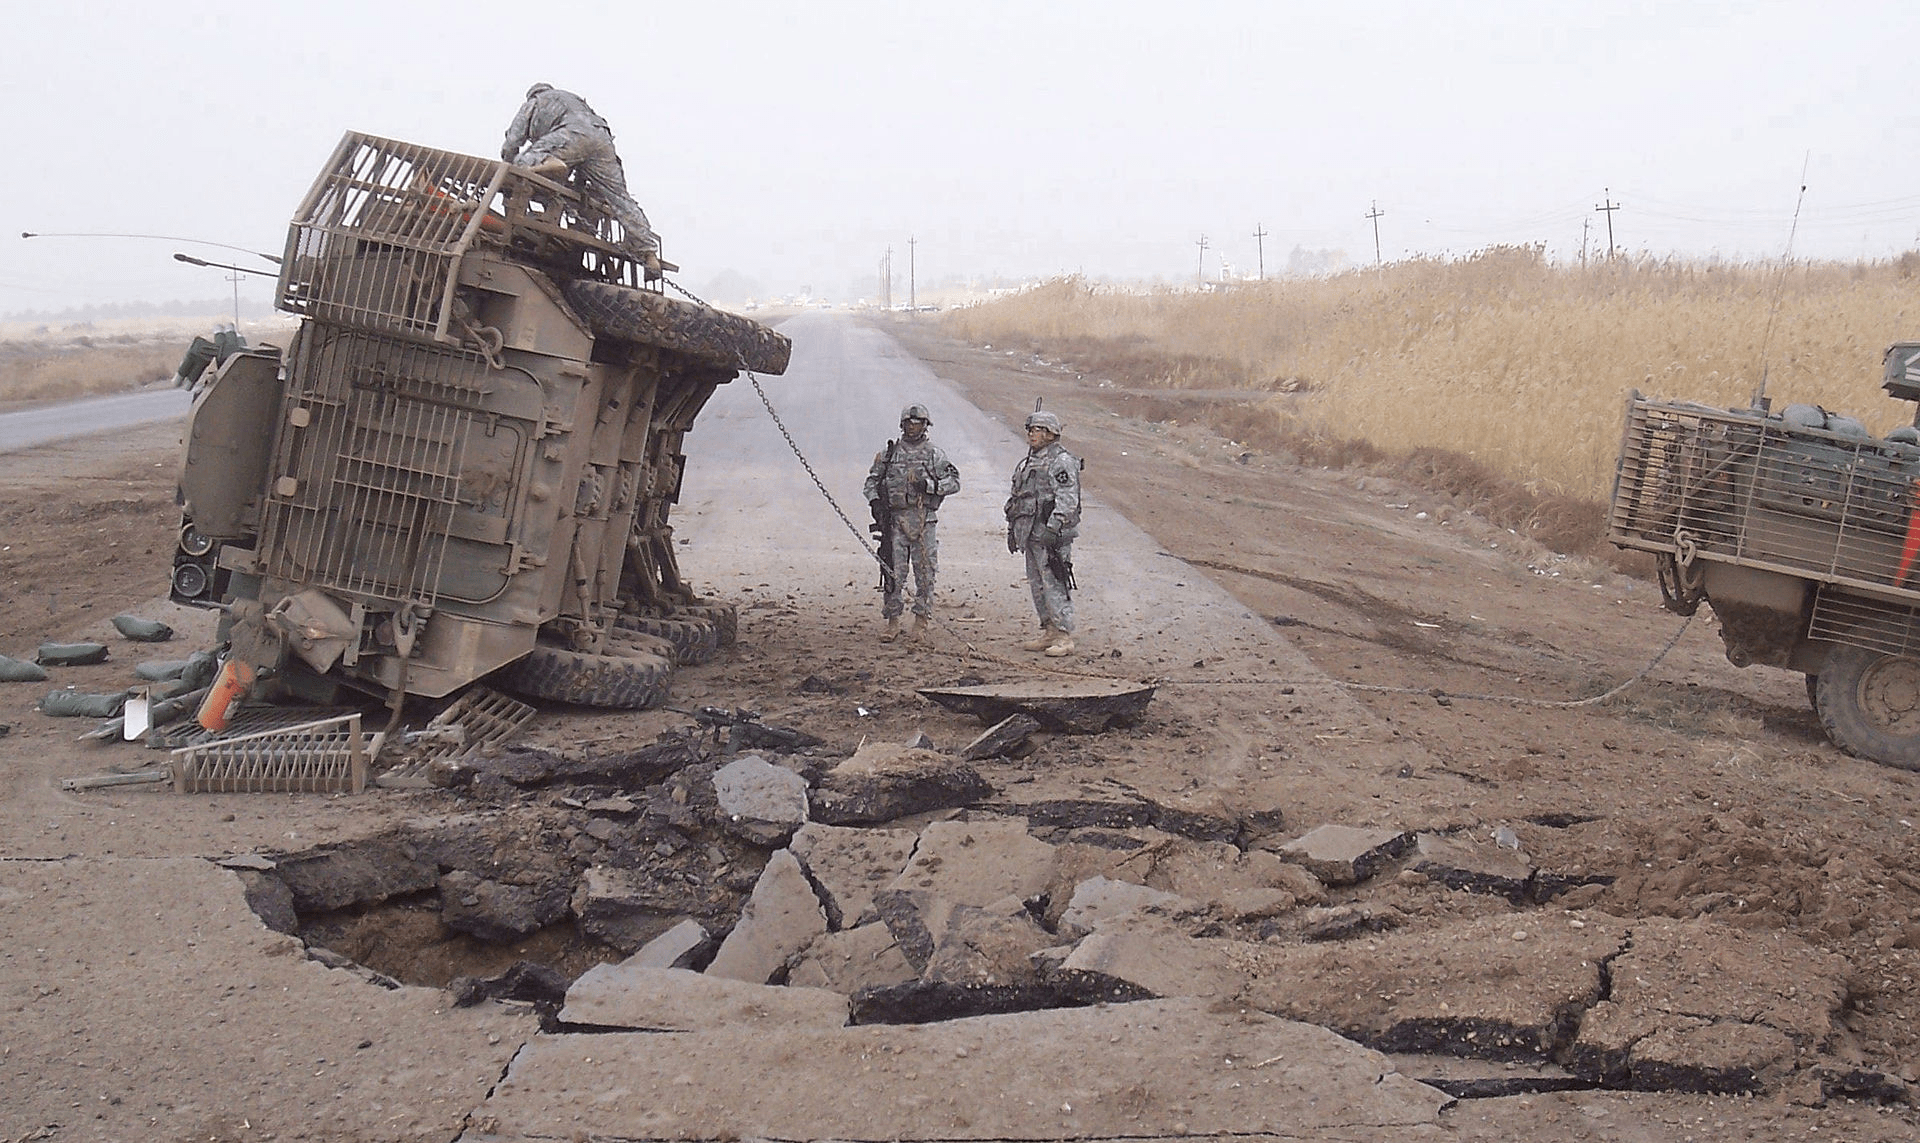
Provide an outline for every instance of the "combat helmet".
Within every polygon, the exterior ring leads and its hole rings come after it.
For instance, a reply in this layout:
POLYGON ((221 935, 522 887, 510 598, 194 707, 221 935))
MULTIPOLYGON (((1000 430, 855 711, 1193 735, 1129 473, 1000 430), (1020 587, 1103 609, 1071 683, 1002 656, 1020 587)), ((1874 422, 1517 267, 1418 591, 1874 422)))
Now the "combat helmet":
POLYGON ((1058 437, 1063 434, 1063 425, 1059 417, 1051 412, 1040 410, 1029 414, 1026 418, 1024 424, 1024 429, 1042 428, 1058 437))
POLYGON ((526 93, 525 99, 531 99, 543 92, 553 90, 553 85, 543 82, 538 82, 530 86, 526 93))
POLYGON ((903 426, 908 420, 918 420, 930 426, 931 422, 930 413, 925 405, 917 403, 906 405, 900 412, 900 422, 903 426))

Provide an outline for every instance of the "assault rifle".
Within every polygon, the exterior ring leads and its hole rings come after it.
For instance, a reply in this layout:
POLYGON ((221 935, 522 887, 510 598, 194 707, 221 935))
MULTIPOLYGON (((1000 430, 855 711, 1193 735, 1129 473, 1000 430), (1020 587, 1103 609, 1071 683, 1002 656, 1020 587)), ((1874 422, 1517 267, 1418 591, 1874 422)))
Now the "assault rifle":
POLYGON ((889 440, 877 484, 877 497, 869 503, 873 518, 869 532, 878 543, 877 555, 880 566, 882 592, 890 593, 894 590, 893 577, 893 543, 892 512, 888 502, 887 479, 897 446, 897 440, 889 440))
MULTIPOLYGON (((1046 546, 1046 564, 1063 587, 1070 593, 1078 584, 1074 581, 1072 565, 1056 544, 1046 546)), ((1055 501, 1049 500, 1041 503, 1035 521, 1035 528, 1043 527, 1046 521, 1050 518, 1055 506, 1055 501)))

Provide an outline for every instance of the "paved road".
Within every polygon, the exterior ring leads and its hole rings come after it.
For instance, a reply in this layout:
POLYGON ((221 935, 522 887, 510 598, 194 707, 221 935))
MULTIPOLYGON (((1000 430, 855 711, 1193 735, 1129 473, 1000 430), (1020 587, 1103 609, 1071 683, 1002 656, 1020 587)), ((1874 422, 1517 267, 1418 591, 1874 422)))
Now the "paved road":
MULTIPOLYGON (((884 332, 843 316, 808 313, 780 326, 794 341, 793 361, 785 376, 763 379, 764 389, 830 493, 864 532, 867 510, 860 488, 874 455, 897 430, 898 411, 909 402, 925 403, 933 416, 932 436, 962 471, 963 489, 941 507, 938 615, 1003 653, 1033 632, 1036 623, 1020 559, 1005 552, 1003 507, 1012 470, 1025 449, 1024 437, 976 408, 884 332)), ((688 577, 727 597, 745 599, 773 584, 817 606, 841 606, 849 616, 868 615, 878 632, 877 569, 801 467, 744 377, 718 391, 689 435, 681 504, 673 516, 679 534, 692 540, 683 558, 688 577)), ((1117 671, 1168 673, 1201 657, 1220 658, 1258 674, 1321 677, 1304 655, 1207 578, 1164 552, 1158 542, 1099 501, 1099 473, 1086 474, 1087 505, 1074 559, 1081 588, 1074 594, 1083 650, 1122 651, 1117 671)))
POLYGON ((56 404, 0 414, 0 452, 14 451, 53 441, 169 420, 185 416, 192 402, 186 390, 156 389, 56 404))

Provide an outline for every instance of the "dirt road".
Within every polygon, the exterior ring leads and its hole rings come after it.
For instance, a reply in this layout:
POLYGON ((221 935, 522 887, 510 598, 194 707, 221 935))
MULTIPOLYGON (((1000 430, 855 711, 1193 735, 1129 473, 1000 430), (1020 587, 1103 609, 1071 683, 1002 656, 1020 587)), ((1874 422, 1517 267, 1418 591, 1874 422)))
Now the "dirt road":
MULTIPOLYGON (((1560 1014, 1592 1032, 1663 1012, 1662 1055, 1615 1087, 1667 1086, 1688 1067, 1771 1068, 1760 1098, 1536 1087, 1347 1131, 1348 1138, 1911 1138, 1920 1122, 1890 1091, 1915 1083, 1920 846, 1914 777, 1847 757, 1824 744, 1797 677, 1728 666, 1706 616, 1682 630, 1648 586, 1536 551, 1444 500, 1358 473, 1305 470, 1282 456, 1258 455, 1193 423, 1209 401, 1161 404, 1005 349, 957 346, 920 327, 807 315, 788 322, 795 367, 765 388, 824 483, 852 516, 865 467, 909 399, 925 402, 966 483, 942 513, 941 627, 931 647, 881 646, 873 574, 743 380, 723 389, 692 432, 678 527, 689 577, 741 605, 741 642, 722 660, 677 677, 673 704, 746 706, 848 749, 923 733, 952 750, 980 726, 926 704, 914 688, 1035 669, 1014 647, 1032 622, 1017 563, 1003 549, 999 503, 1019 446, 1011 429, 1038 396, 1064 417, 1093 502, 1077 553, 1084 640, 1064 670, 1158 682, 1149 717, 1130 731, 1046 738, 1033 756, 982 770, 1015 805, 1106 782, 1197 819, 1239 822, 1249 848, 1272 848, 1324 824, 1429 834, 1526 860, 1532 896, 1455 891, 1410 870, 1332 891, 1312 908, 1357 921, 1342 940, 1268 939, 1243 994, 1266 1011, 1367 1037, 1395 1027, 1472 1035, 1451 1013, 1488 1014, 1549 978, 1508 954, 1607 935, 1605 989, 1560 1014), (1879 1077, 1881 1103, 1842 1099, 1848 1072, 1879 1077), (1638 683, 1601 705, 1571 705, 1632 679, 1674 644, 1638 683)), ((125 789, 63 795, 58 778, 147 760, 71 741, 79 728, 31 710, 45 685, 0 684, 0 763, 11 778, 0 798, 0 991, 9 1029, 0 1074, 0 1135, 12 1138, 521 1138, 648 1137, 646 1129, 572 1118, 592 1107, 619 1107, 617 1077, 569 1091, 565 1122, 503 1069, 525 1044, 521 1081, 569 1058, 524 1012, 490 1005, 455 1010, 434 989, 383 990, 312 961, 245 912, 239 880, 207 859, 367 837, 407 820, 498 816, 435 791, 345 798, 185 797, 125 789)), ((154 603, 171 541, 168 502, 177 431, 145 430, 0 455, 0 653, 28 657, 42 639, 110 638, 107 618, 125 609, 176 622, 185 644, 211 637, 207 619, 154 603)), ((979 1130, 1041 1138, 1248 1130, 1144 1099, 1130 1129, 1016 1116, 996 1097, 979 1130)), ((530 741, 579 753, 628 747, 686 720, 668 711, 629 716, 543 715, 530 741)), ((761 1085, 765 1058, 719 1038, 685 1044, 704 1093, 761 1085)), ((89 691, 121 686, 142 649, 115 640, 113 661, 58 676, 89 691)), ((781 1081, 806 1090, 808 1053, 843 1063, 844 1044, 795 1031, 781 1081)), ((1032 1061, 982 1080, 1044 1096, 1052 1076, 1032 1061)), ((763 1120, 704 1106, 699 1131, 752 1133, 763 1120)), ((894 1069, 883 1082, 901 1099, 935 1069, 894 1069)), ((979 1132, 915 1120, 916 1137, 973 1137, 979 1132)), ((909 1121, 877 1111, 862 1122, 876 1139, 909 1121)), ((1156 1070, 1187 1076, 1196 1065, 1169 1047, 1156 1070)), ((1408 1055, 1399 1071, 1423 1079, 1439 1065, 1408 1055)))

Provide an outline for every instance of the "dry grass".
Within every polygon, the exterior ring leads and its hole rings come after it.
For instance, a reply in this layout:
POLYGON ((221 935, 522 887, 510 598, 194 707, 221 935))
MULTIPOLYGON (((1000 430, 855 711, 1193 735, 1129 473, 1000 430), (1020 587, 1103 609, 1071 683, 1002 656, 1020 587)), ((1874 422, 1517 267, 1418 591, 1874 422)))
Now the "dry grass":
MULTIPOLYGON (((214 320, 150 318, 54 328, 0 322, 0 403, 55 400, 131 390, 172 378, 192 337, 212 330, 214 320)), ((271 340, 282 344, 289 322, 279 318, 245 323, 242 330, 252 345, 271 340)))
POLYGON ((946 316, 949 332, 976 342, 1020 345, 1072 361, 1084 372, 1130 385, 1267 390, 1277 395, 1220 429, 1252 442, 1280 442, 1320 463, 1389 461, 1484 498, 1519 495, 1530 512, 1587 515, 1608 493, 1628 391, 1744 406, 1764 371, 1773 403, 1804 402, 1853 413, 1878 432, 1912 420, 1913 409, 1878 390, 1881 356, 1887 343, 1920 333, 1920 258, 1869 264, 1741 264, 1628 261, 1572 267, 1550 265, 1534 247, 1497 247, 1460 260, 1418 260, 1321 279, 1268 281, 1214 294, 1101 288, 1074 277, 946 316))

